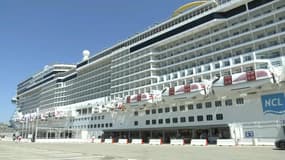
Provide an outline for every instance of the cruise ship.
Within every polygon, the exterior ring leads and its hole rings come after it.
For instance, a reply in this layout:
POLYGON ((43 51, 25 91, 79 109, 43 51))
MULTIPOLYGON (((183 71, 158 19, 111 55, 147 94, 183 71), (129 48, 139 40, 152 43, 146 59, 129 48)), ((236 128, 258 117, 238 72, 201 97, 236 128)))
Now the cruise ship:
POLYGON ((111 139, 116 142, 120 139, 140 139, 146 144, 152 139, 160 139, 162 143, 170 143, 171 139, 184 139, 187 144, 193 139, 207 139, 209 143, 216 143, 218 139, 233 139, 237 141, 248 138, 275 138, 284 137, 285 127, 285 26, 285 0, 206 0, 191 2, 177 9, 169 19, 91 56, 88 50, 83 50, 83 59, 75 65, 65 64, 48 65, 36 74, 18 84, 16 96, 13 100, 17 107, 12 120, 20 133, 24 138, 33 137, 39 139, 79 138, 84 139, 111 139))

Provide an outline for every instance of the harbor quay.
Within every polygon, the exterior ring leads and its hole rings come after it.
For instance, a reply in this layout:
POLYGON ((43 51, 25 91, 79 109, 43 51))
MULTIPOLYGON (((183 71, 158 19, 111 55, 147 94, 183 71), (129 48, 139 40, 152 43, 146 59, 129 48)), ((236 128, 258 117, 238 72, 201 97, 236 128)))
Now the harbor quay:
POLYGON ((205 146, 192 146, 188 145, 180 146, 175 146, 167 144, 163 145, 151 145, 145 144, 141 145, 131 144, 113 144, 77 143, 66 144, 51 143, 47 144, 39 143, 28 143, 20 142, 20 143, 0 141, 0 159, 7 160, 52 160, 117 160, 172 160, 177 159, 181 160, 192 159, 206 160, 210 159, 229 160, 227 159, 236 160, 280 160, 285 154, 284 150, 278 150, 271 146, 235 146, 231 147, 227 146, 222 147, 213 145, 205 146))

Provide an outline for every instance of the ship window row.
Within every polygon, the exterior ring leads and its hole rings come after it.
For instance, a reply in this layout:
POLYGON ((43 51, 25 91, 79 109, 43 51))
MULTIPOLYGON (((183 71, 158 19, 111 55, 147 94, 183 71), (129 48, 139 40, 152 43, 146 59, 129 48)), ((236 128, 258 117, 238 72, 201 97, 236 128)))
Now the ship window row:
POLYGON ((76 79, 72 84, 72 85, 79 86, 83 85, 84 84, 88 84, 97 82, 98 83, 102 82, 103 81, 108 81, 109 78, 110 80, 111 75, 110 71, 109 73, 105 73, 100 75, 94 75, 89 77, 85 77, 85 79, 80 79, 82 80, 76 79))
POLYGON ((94 74, 87 76, 83 77, 77 78, 75 83, 73 84, 82 83, 89 83, 94 81, 98 81, 107 77, 110 77, 111 73, 110 68, 106 68, 105 72, 103 74, 101 71, 101 74, 94 74), (107 71, 109 72, 106 72, 107 71))
POLYGON ((112 58, 112 63, 115 62, 119 61, 120 58, 124 57, 128 57, 129 53, 129 50, 127 49, 125 50, 124 50, 120 52, 119 52, 116 54, 112 55, 111 60, 112 58))
POLYGON ((73 86, 75 88, 72 88, 70 87, 66 89, 67 94, 65 95, 76 95, 78 96, 79 94, 82 95, 94 93, 94 92, 98 92, 110 89, 110 82, 106 81, 103 81, 99 83, 89 84, 86 86, 77 86, 79 87, 73 86))
POLYGON ((83 129, 84 128, 85 129, 89 128, 87 129, 98 128, 109 128, 113 127, 113 124, 111 123, 103 123, 99 124, 93 124, 83 125, 71 126, 71 128, 76 128, 81 129, 79 128, 83 129))
POLYGON ((129 79, 130 77, 131 81, 132 81, 140 79, 145 77, 149 77, 150 76, 150 72, 148 71, 151 67, 150 68, 150 64, 146 64, 148 65, 143 65, 143 66, 128 70, 127 70, 124 72, 116 73, 112 74, 112 81, 115 80, 123 81, 129 79))
POLYGON ((92 83, 94 84, 78 85, 74 85, 66 88, 66 92, 74 94, 78 94, 77 95, 81 92, 85 91, 85 92, 89 90, 89 92, 98 92, 104 90, 109 89, 110 83, 109 81, 103 80, 103 81, 92 83))
POLYGON ((94 93, 89 95, 87 95, 83 96, 85 97, 78 97, 73 95, 69 97, 68 96, 68 101, 64 102, 64 105, 67 105, 76 103, 85 101, 94 99, 108 96, 110 95, 110 91, 108 90, 100 92, 99 93, 95 92, 94 93))
POLYGON ((78 73, 80 76, 81 77, 89 77, 91 75, 97 74, 104 73, 105 70, 106 72, 106 69, 111 67, 110 62, 109 60, 103 60, 105 61, 101 61, 101 62, 90 65, 87 67, 78 71, 78 73))
POLYGON ((125 83, 132 82, 134 83, 130 84, 131 86, 138 87, 143 86, 149 84, 150 84, 150 80, 145 78, 149 78, 151 76, 151 72, 149 71, 144 71, 146 72, 142 72, 137 74, 133 76, 131 76, 121 79, 113 80, 112 78, 112 86, 123 85, 125 83), (134 81, 138 81, 139 82, 134 82, 134 81))
POLYGON ((141 65, 134 68, 128 68, 122 69, 122 71, 115 73, 115 71, 112 75, 112 81, 113 79, 122 78, 128 78, 128 76, 136 77, 135 76, 137 75, 135 74, 141 73, 145 71, 150 69, 151 67, 150 62, 143 64, 139 64, 141 65))
POLYGON ((147 62, 141 63, 137 62, 137 66, 133 67, 135 66, 123 66, 119 67, 120 69, 117 68, 116 70, 112 69, 112 79, 113 79, 125 76, 139 72, 144 71, 151 68, 150 61, 145 61, 147 62))
POLYGON ((112 68, 112 73, 119 73, 123 74, 122 73, 130 71, 131 72, 127 74, 131 74, 138 71, 148 69, 150 67, 146 67, 149 66, 150 61, 150 57, 146 59, 145 60, 140 62, 135 60, 135 61, 129 63, 125 65, 117 66, 119 67, 112 68), (137 71, 135 71, 136 69, 137 71))
MULTIPOLYGON (((134 82, 129 84, 129 83, 125 81, 126 82, 117 83, 119 82, 114 82, 112 85, 113 88, 111 89, 112 93, 117 92, 118 92, 131 89, 136 89, 143 86, 148 85, 150 85, 152 81, 154 83, 157 81, 155 80, 151 81, 150 79, 145 78, 143 79, 142 80, 138 82, 134 82), (122 86, 115 87, 113 87, 117 85, 119 84, 122 86), (128 84, 125 84, 126 83, 128 84)), ((145 89, 150 91, 148 87, 145 89)), ((147 90, 146 92, 148 92, 147 90)))
MULTIPOLYGON (((223 120, 224 118, 223 114, 220 113, 215 115, 209 114, 205 115, 190 116, 186 117, 177 117, 161 119, 157 119, 147 120, 145 121, 145 125, 152 125, 161 124, 180 123, 193 122, 198 121, 196 122, 209 121, 213 121, 215 116, 215 120, 223 120)), ((139 125, 139 123, 138 121, 134 121, 134 125, 137 126, 139 125)))
POLYGON ((77 99, 82 98, 88 96, 97 95, 101 95, 101 93, 109 92, 108 91, 110 86, 108 87, 102 87, 101 90, 95 89, 86 90, 75 94, 67 94, 66 96, 68 100, 73 99, 77 99))
MULTIPOLYGON (((212 108, 213 106, 218 107, 222 107, 222 101, 220 100, 212 102, 199 103, 195 104, 191 104, 176 106, 162 108, 154 109, 149 109, 145 110, 145 115, 155 114, 159 113, 158 114, 165 112, 164 113, 181 111, 186 111, 186 108, 188 111, 193 110, 194 110, 194 108, 198 109, 202 109, 204 104, 205 109, 206 108, 212 108)), ((232 106, 233 104, 233 100, 231 99, 227 99, 225 100, 224 101, 224 106, 232 106)), ((244 104, 244 98, 236 98, 235 100, 235 104, 238 105, 244 104)), ((138 111, 135 111, 134 114, 134 116, 138 116, 139 115, 138 111)))
POLYGON ((100 97, 105 97, 107 95, 108 97, 109 91, 107 90, 103 90, 99 92, 92 91, 94 92, 88 92, 85 94, 80 94, 68 96, 68 100, 75 102, 83 101, 93 99, 100 97))
POLYGON ((74 81, 73 85, 79 85, 91 83, 98 82, 102 81, 107 79, 107 81, 109 77, 110 79, 111 74, 109 71, 108 73, 104 73, 99 75, 93 75, 89 77, 82 78, 82 76, 80 79, 76 79, 76 81, 74 81))
POLYGON ((145 57, 148 55, 145 55, 151 52, 150 49, 144 49, 144 50, 134 53, 130 55, 120 56, 120 53, 116 54, 116 59, 114 56, 112 59, 112 67, 114 67, 114 66, 122 64, 128 61, 129 60, 135 61, 143 59, 143 57, 145 57))
MULTIPOLYGON (((71 122, 84 121, 89 121, 92 120, 90 121, 100 120, 104 120, 105 116, 104 118, 104 115, 100 116, 94 116, 90 117, 76 118, 71 120, 71 122)), ((86 109, 85 113, 83 112, 82 114, 87 114, 87 110, 86 109)), ((82 111, 84 111, 83 109, 82 111)))

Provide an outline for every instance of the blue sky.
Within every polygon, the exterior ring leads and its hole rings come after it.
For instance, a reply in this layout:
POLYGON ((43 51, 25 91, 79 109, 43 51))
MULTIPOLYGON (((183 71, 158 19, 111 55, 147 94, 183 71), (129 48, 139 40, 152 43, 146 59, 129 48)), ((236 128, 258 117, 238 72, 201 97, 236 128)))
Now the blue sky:
POLYGON ((59 63, 63 63, 74 64, 80 61, 82 57, 81 52, 85 49, 91 50, 91 55, 97 54, 97 52, 109 47, 126 38, 144 30, 155 23, 164 21, 171 16, 172 12, 180 6, 192 0, 143 0, 141 1, 133 0, 38 0, 0 0, 0 71, 1 75, 0 82, 0 122, 7 122, 16 108, 11 102, 11 98, 16 95, 16 88, 17 84, 42 69, 45 65, 59 63))

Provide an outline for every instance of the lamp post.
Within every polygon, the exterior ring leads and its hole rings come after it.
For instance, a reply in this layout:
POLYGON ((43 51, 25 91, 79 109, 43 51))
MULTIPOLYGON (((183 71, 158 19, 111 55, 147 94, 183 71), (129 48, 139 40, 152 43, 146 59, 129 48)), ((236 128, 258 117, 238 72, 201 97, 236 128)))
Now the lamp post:
POLYGON ((38 118, 39 110, 39 108, 37 108, 36 111, 36 124, 35 129, 34 142, 36 142, 38 129, 38 120, 39 116, 38 118))

